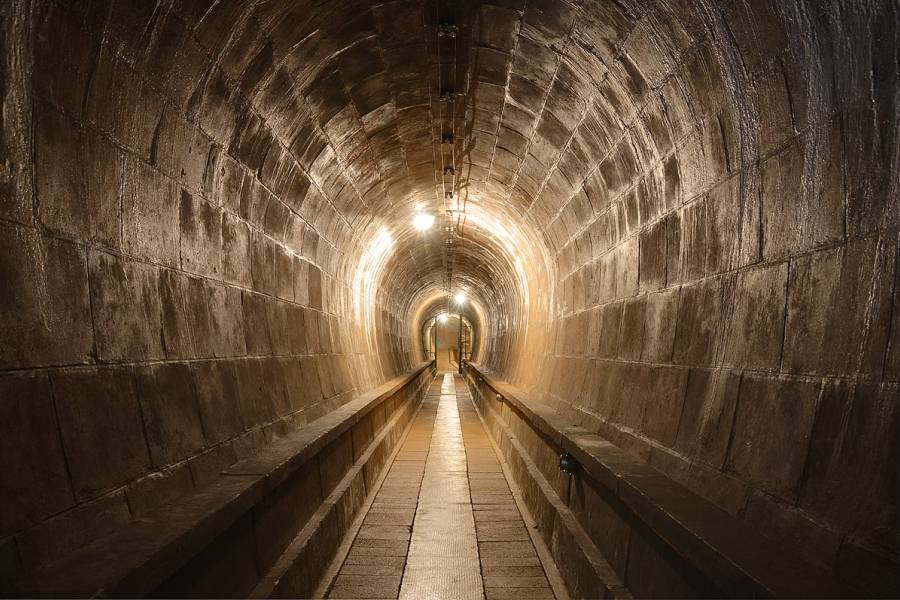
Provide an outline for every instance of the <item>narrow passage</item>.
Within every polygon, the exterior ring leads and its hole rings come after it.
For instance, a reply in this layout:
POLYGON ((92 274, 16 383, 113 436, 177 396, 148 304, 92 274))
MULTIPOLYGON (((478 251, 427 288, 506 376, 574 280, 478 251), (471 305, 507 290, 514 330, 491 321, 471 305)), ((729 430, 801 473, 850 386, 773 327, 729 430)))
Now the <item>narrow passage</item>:
POLYGON ((406 600, 448 598, 493 600, 555 598, 542 565, 494 451, 461 378, 448 372, 435 378, 407 436, 369 510, 330 591, 329 598, 402 599, 406 600))

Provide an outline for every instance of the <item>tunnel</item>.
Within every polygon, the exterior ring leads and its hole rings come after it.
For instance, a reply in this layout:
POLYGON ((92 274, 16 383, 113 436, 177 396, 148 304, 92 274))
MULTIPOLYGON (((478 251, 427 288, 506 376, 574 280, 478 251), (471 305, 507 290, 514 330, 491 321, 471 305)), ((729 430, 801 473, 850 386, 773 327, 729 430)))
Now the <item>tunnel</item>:
POLYGON ((900 7, 892 0, 8 0, 0 4, 0 585, 3 597, 557 598, 900 597, 900 268, 900 7))

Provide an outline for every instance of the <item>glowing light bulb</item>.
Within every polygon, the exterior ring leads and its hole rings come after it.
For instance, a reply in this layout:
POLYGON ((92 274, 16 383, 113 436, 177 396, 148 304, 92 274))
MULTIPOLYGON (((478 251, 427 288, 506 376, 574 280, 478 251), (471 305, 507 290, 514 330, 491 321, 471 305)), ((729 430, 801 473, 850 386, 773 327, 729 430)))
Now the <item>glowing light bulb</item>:
POLYGON ((457 292, 454 297, 455 302, 460 305, 464 304, 466 300, 466 295, 462 292, 457 292))
POLYGON ((439 321, 442 323, 446 323, 448 319, 448 315, 445 313, 443 313, 439 315, 439 321))
POLYGON ((424 213, 417 213, 413 220, 413 224, 415 228, 421 231, 424 231, 432 227, 435 221, 435 216, 430 214, 424 213))

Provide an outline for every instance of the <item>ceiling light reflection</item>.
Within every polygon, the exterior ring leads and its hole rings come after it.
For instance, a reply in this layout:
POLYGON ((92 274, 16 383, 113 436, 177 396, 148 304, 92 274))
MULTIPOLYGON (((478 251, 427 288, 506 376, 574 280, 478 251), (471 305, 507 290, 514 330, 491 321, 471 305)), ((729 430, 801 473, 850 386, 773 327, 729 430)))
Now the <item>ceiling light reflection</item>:
POLYGON ((394 241, 386 227, 381 227, 375 234, 356 267, 353 280, 353 295, 357 319, 367 325, 371 316, 369 313, 374 304, 377 285, 382 270, 393 249, 394 241))
POLYGON ((415 215, 413 219, 413 223, 414 227, 420 231, 424 231, 432 227, 435 221, 434 215, 429 214, 420 212, 415 215))

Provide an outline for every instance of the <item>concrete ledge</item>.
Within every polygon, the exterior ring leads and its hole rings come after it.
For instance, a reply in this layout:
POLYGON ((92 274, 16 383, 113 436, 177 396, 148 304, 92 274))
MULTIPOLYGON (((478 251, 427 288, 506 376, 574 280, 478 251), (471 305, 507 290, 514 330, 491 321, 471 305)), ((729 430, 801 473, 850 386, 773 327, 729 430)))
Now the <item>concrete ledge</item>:
POLYGON ((525 447, 498 413, 490 408, 484 400, 474 396, 483 420, 511 471, 510 476, 515 479, 525 503, 537 522, 537 529, 551 553, 571 596, 575 598, 612 598, 626 600, 633 597, 613 569, 576 519, 564 500, 560 498, 553 487, 529 455, 525 447))
MULTIPOLYGON (((99 539, 61 560, 42 567, 14 584, 4 595, 39 597, 127 597, 144 596, 164 588, 167 580, 214 543, 218 543, 244 520, 254 527, 252 513, 263 503, 278 504, 279 498, 273 492, 284 487, 326 448, 339 441, 384 404, 392 400, 412 382, 417 382, 432 363, 424 361, 406 374, 393 379, 266 448, 255 457, 240 462, 224 470, 218 479, 171 505, 155 510, 112 535, 99 539)), ((407 392, 409 401, 420 392, 420 387, 407 392)), ((391 414, 401 407, 398 401, 391 406, 391 414)), ((383 442, 383 435, 379 437, 366 447, 383 442)), ((324 490, 324 495, 329 498, 332 490, 324 490)), ((382 430, 388 425, 382 417, 382 430)), ((321 496, 315 503, 323 503, 321 496)), ((313 506, 310 516, 317 511, 313 506)))
MULTIPOLYGON (((720 509, 594 433, 567 423, 553 410, 527 393, 494 377, 474 363, 467 366, 470 384, 483 394, 499 394, 504 404, 517 414, 547 443, 561 453, 568 451, 580 464, 572 480, 587 480, 616 502, 631 526, 663 543, 662 554, 672 554, 712 585, 711 592, 734 597, 846 597, 859 596, 828 572, 784 551, 779 545, 763 537, 751 526, 720 509)), ((516 452, 526 452, 527 448, 519 447, 516 452)), ((620 573, 631 589, 630 580, 620 573)))
POLYGON ((313 591, 320 585, 320 579, 342 540, 339 532, 347 532, 367 498, 366 490, 373 497, 377 490, 368 484, 365 477, 367 468, 382 473, 387 465, 387 457, 403 436, 416 411, 411 409, 408 413, 399 410, 374 439, 301 531, 288 546, 251 594, 250 598, 263 598, 280 597, 285 598, 314 597, 313 591))

